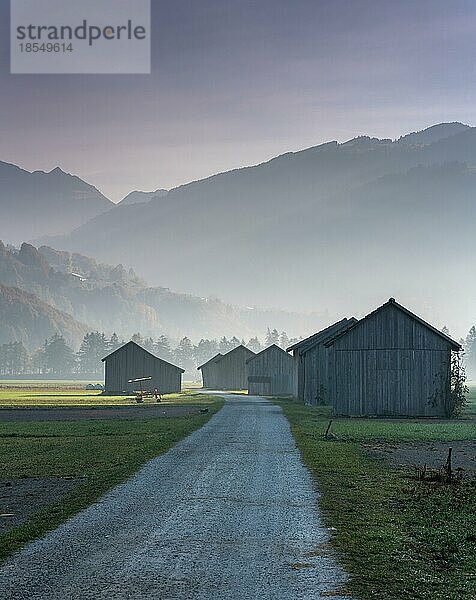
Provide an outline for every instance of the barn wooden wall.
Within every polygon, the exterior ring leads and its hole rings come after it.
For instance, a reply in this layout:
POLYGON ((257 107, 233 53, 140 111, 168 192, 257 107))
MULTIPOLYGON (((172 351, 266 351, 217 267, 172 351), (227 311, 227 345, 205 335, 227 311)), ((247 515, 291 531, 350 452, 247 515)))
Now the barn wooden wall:
POLYGON ((294 358, 276 346, 271 346, 248 361, 248 388, 249 394, 256 395, 269 395, 273 396, 286 395, 293 395, 294 391, 294 358))
POLYGON ((203 365, 200 369, 202 376, 203 387, 209 389, 219 389, 220 382, 219 381, 219 370, 218 366, 215 361, 211 361, 203 365))
POLYGON ((304 344, 294 350, 294 357, 297 383, 296 381, 295 389, 298 399, 308 404, 330 404, 331 400, 329 380, 329 350, 324 343, 348 327, 357 320, 353 319, 350 320, 344 319, 327 328, 317 335, 313 336, 314 340, 304 344))
POLYGON ((158 389, 160 393, 180 392, 182 383, 182 373, 179 368, 153 356, 139 347, 126 345, 105 359, 105 390, 109 393, 120 393, 125 391, 129 393, 140 388, 137 384, 129 384, 127 380, 151 376, 152 380, 142 384, 144 389, 158 389))
POLYGON ((446 403, 450 390, 450 368, 451 346, 440 336, 393 305, 388 304, 335 341, 329 350, 329 382, 334 412, 339 415, 444 416, 446 403))
POLYGON ((298 370, 300 383, 299 390, 299 398, 307 404, 327 404, 329 394, 328 381, 328 349, 321 343, 320 343, 298 356, 298 370))
POLYGON ((230 390, 243 390, 247 389, 248 383, 248 370, 246 360, 255 354, 244 346, 240 346, 226 354, 216 362, 217 374, 217 389, 230 390))

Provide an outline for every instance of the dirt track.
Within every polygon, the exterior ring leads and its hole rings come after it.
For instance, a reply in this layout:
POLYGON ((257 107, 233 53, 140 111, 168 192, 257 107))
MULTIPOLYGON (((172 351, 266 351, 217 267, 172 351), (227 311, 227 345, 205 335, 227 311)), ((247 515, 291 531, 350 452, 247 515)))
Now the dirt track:
POLYGON ((52 421, 89 420, 114 419, 124 419, 173 417, 196 413, 200 411, 200 406, 196 405, 166 405, 159 404, 156 406, 131 406, 98 408, 78 407, 71 408, 67 407, 61 408, 4 408, 0 409, 0 422, 52 421))
POLYGON ((454 471, 462 476, 472 478, 476 477, 476 441, 451 441, 449 442, 420 442, 394 443, 364 444, 364 448, 369 455, 374 458, 383 459, 394 467, 416 467, 420 469, 426 466, 430 469, 438 469, 442 470, 447 460, 448 448, 452 447, 452 466, 454 471))
POLYGON ((75 487, 84 481, 80 478, 52 477, 27 477, 12 479, 0 479, 0 534, 19 526, 40 510, 52 503, 60 501, 68 496, 75 487))
POLYGON ((311 478, 302 463, 287 422, 278 407, 258 398, 228 396, 225 407, 204 426, 165 454, 149 462, 130 480, 44 538, 29 545, 0 569, 0 585, 5 600, 82 600, 147 599, 190 600, 316 600, 323 595, 343 599, 335 590, 346 578, 328 550, 328 532, 321 524, 311 478))

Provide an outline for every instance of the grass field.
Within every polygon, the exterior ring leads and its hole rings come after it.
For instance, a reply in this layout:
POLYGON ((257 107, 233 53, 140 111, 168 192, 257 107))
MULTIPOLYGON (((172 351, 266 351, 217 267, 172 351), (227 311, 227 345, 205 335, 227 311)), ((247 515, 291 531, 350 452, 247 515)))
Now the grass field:
MULTIPOLYGON (((146 461, 166 451, 180 440, 205 423, 221 406, 222 400, 202 395, 193 395, 193 404, 205 405, 210 411, 205 414, 190 414, 186 416, 154 419, 41 422, 20 423, 16 422, 0 423, 0 479, 35 477, 69 477, 82 478, 79 484, 67 498, 44 509, 26 523, 0 537, 0 560, 29 541, 56 527, 73 514, 86 507, 112 487, 132 475, 146 461)), ((167 399, 178 404, 191 403, 190 394, 167 399)))
MULTIPOLYGON (((0 408, 69 407, 103 407, 137 405, 135 397, 131 396, 103 396, 99 390, 84 390, 85 382, 61 381, 38 382, 34 381, 0 381, 0 408)), ((162 401, 164 403, 176 403, 179 398, 181 402, 190 402, 201 394, 201 390, 192 388, 181 393, 164 395, 162 401)), ((154 398, 146 398, 143 404, 148 405, 156 403, 154 398)))
POLYGON ((69 388, 82 389, 89 383, 96 384, 103 384, 103 381, 95 380, 88 381, 80 380, 49 380, 41 379, 37 380, 33 379, 29 379, 25 380, 17 379, 10 380, 6 379, 0 379, 0 388, 7 388, 11 389, 20 388, 32 388, 65 389, 69 388))
POLYGON ((412 471, 392 468, 382 461, 373 460, 366 454, 363 444, 377 441, 384 442, 476 440, 476 421, 449 422, 381 421, 365 419, 336 419, 332 426, 333 439, 325 439, 324 434, 329 420, 330 408, 310 408, 289 400, 277 400, 288 419, 304 461, 315 478, 320 495, 319 503, 327 525, 335 529, 332 541, 350 575, 348 589, 355 598, 391 600, 474 600, 476 596, 476 487, 471 482, 450 484, 417 480, 412 471))
POLYGON ((467 397, 467 404, 465 408, 464 415, 462 416, 471 417, 476 419, 476 382, 470 382, 468 386, 469 390, 467 397))

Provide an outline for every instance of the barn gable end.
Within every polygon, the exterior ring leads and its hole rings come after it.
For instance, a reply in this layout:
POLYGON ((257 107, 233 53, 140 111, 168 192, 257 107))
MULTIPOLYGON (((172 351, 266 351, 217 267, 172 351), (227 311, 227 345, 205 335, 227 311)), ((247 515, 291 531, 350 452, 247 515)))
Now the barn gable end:
POLYGON ((247 360, 248 374, 248 388, 249 394, 275 396, 283 395, 285 396, 292 395, 294 390, 294 362, 293 357, 288 354, 278 346, 273 344, 247 360))
POLYGON ((359 321, 347 331, 326 342, 329 349, 330 391, 335 414, 343 415, 408 416, 447 416, 450 391, 450 375, 451 351, 461 349, 458 344, 391 298, 389 301, 359 321))
POLYGON ((132 393, 137 388, 137 384, 129 383, 129 380, 145 377, 152 377, 150 381, 144 383, 144 389, 156 389, 161 393, 169 393, 181 391, 182 376, 184 370, 155 356, 151 353, 134 342, 130 341, 101 360, 105 363, 105 393, 112 394, 132 393))
POLYGON ((240 345, 217 359, 215 363, 217 376, 217 389, 230 390, 243 390, 247 389, 248 383, 248 372, 246 360, 256 354, 244 346, 240 345))

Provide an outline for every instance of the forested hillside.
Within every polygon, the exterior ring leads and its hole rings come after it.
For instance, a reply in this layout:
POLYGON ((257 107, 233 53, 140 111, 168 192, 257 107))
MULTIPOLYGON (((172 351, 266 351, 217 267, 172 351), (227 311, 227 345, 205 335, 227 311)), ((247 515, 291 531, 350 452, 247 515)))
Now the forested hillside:
MULTIPOLYGON (((109 266, 82 255, 56 250, 45 246, 38 248, 24 242, 20 248, 8 247, 0 242, 0 283, 29 292, 48 305, 69 315, 76 320, 87 324, 89 329, 103 331, 110 335, 115 332, 126 340, 139 331, 144 337, 156 337, 166 335, 177 341, 185 336, 197 341, 202 338, 216 338, 238 336, 248 338, 261 334, 268 328, 288 331, 292 335, 302 335, 321 325, 326 315, 317 313, 309 315, 235 307, 215 299, 202 298, 174 292, 166 288, 151 288, 130 269, 125 268, 121 265, 109 266)), ((8 317, 1 316, 8 328, 8 317)), ((2 341, 17 341, 13 338, 2 341)))
POLYGON ((79 323, 69 315, 53 308, 36 297, 17 288, 9 287, 0 284, 0 343, 11 342, 20 342, 28 348, 34 349, 41 345, 48 338, 55 334, 63 336, 69 345, 76 347, 88 329, 86 325, 79 323))

